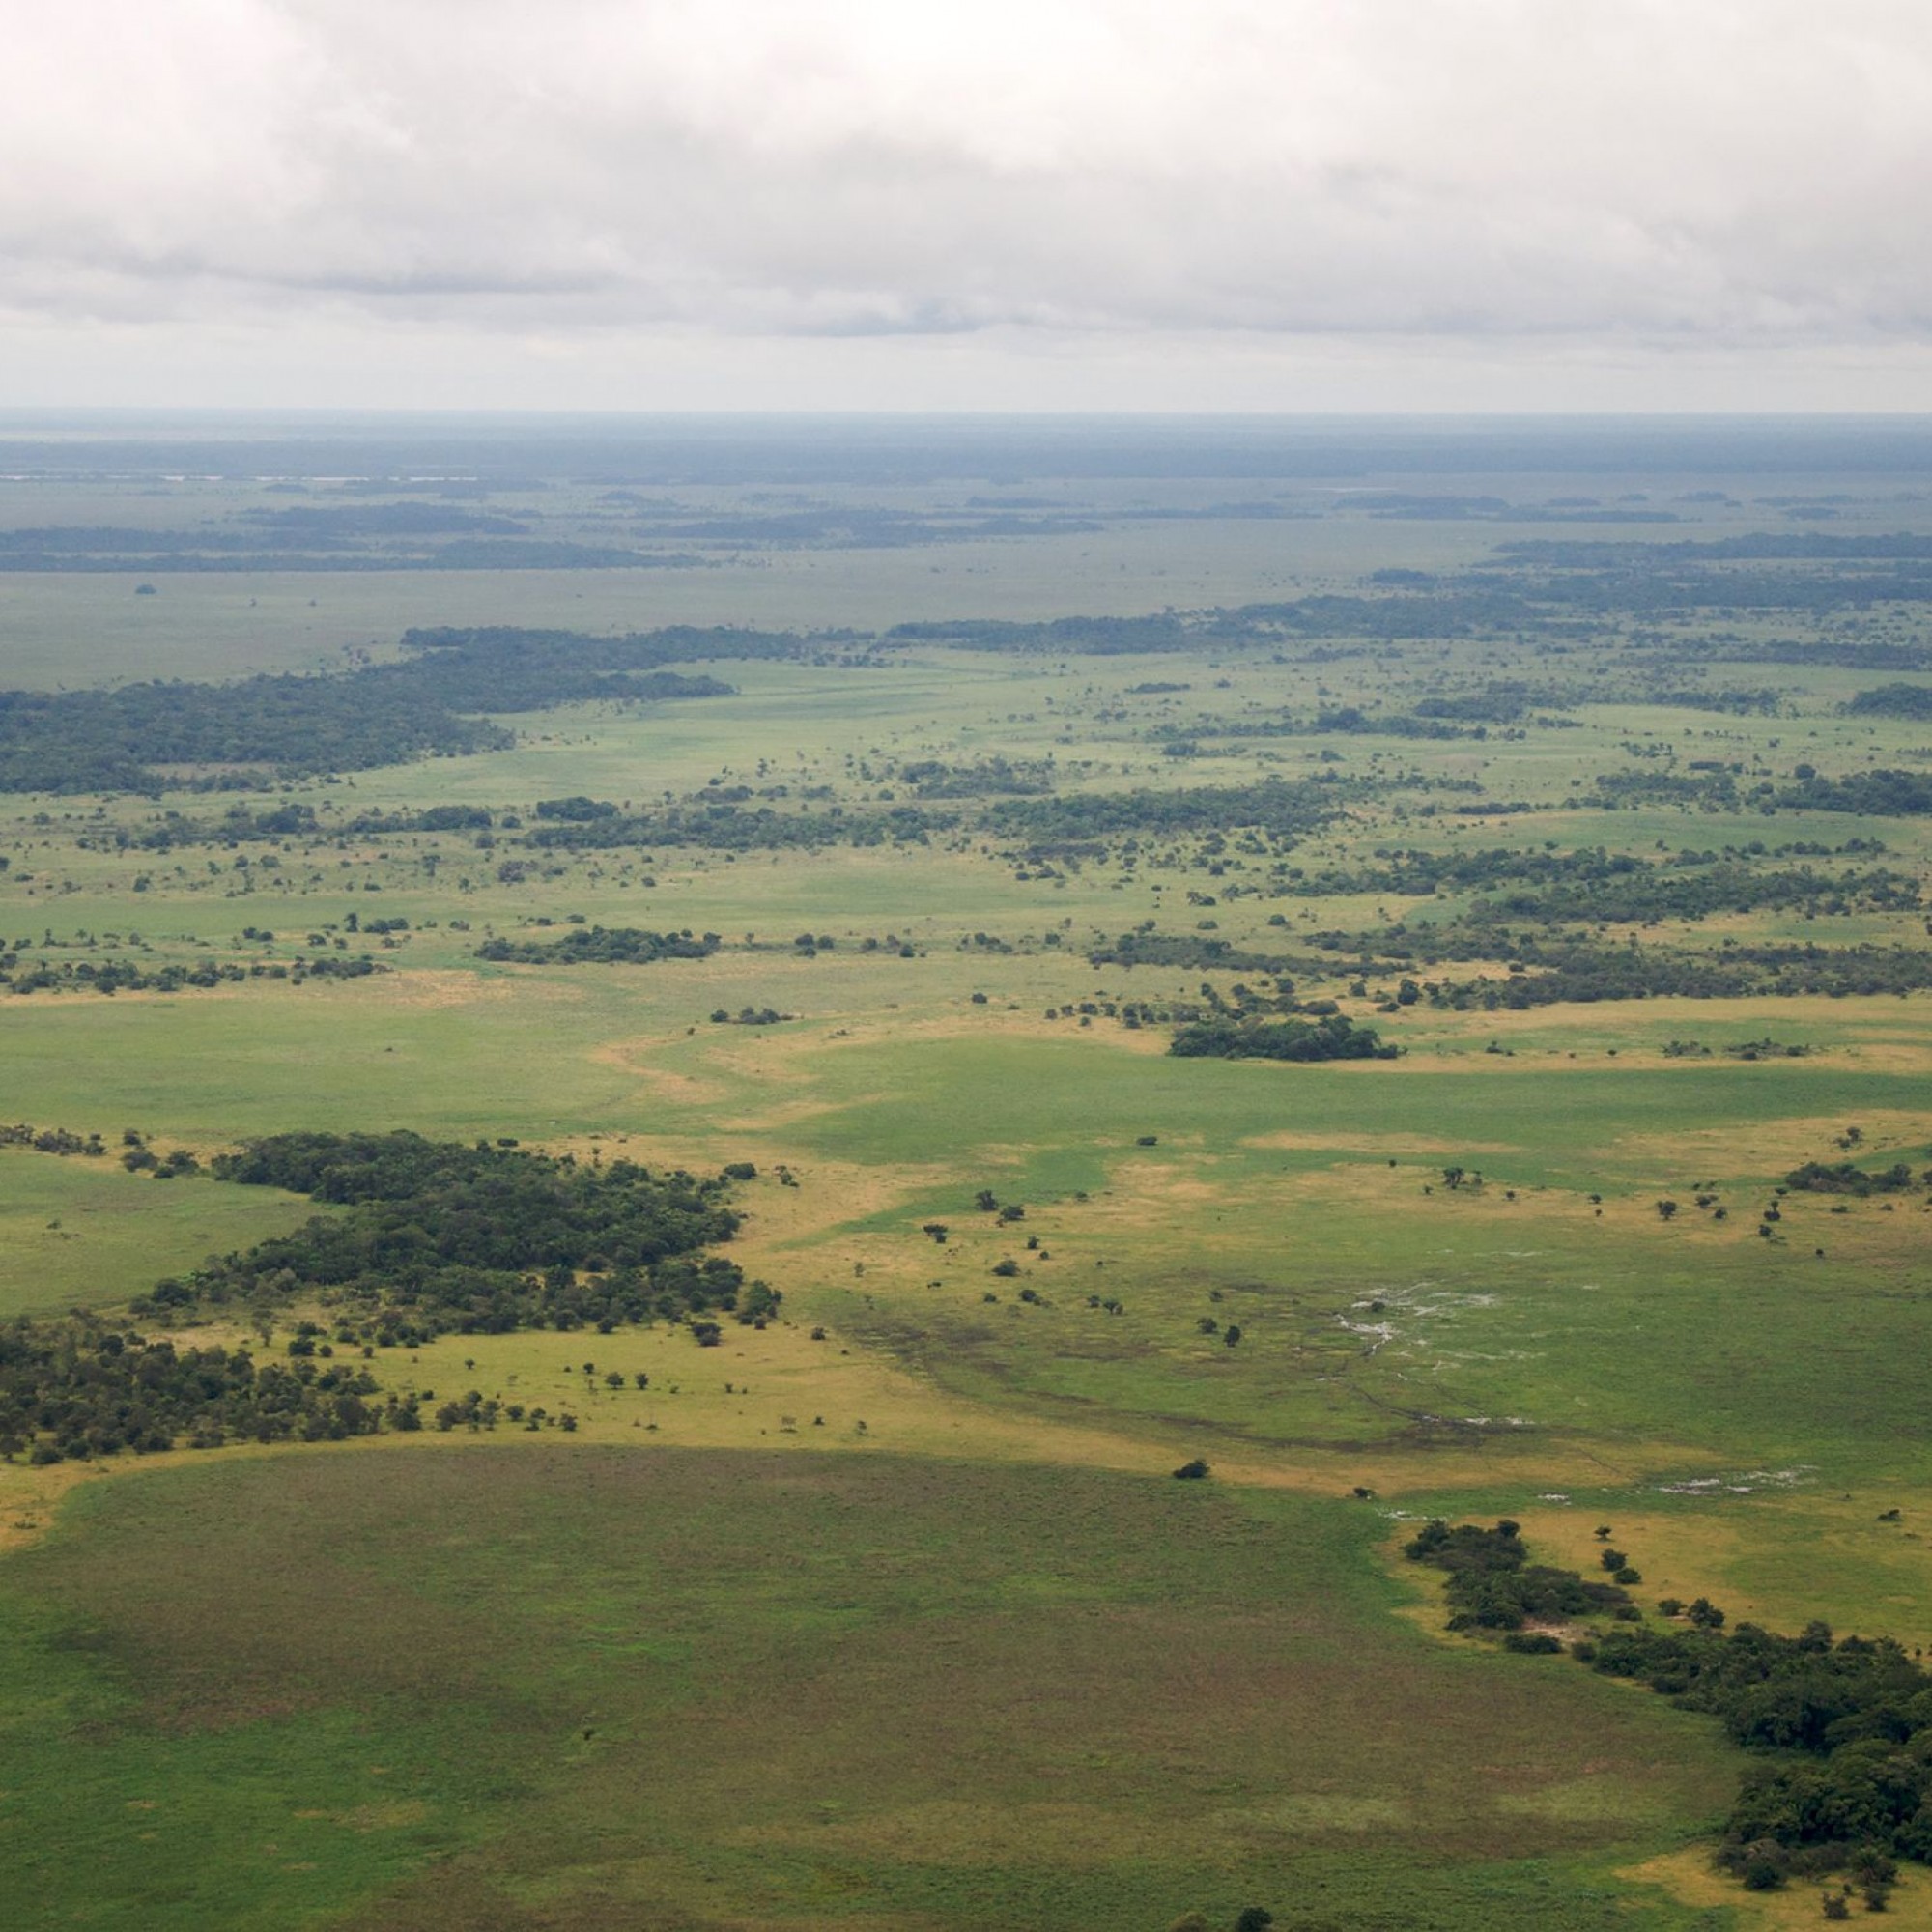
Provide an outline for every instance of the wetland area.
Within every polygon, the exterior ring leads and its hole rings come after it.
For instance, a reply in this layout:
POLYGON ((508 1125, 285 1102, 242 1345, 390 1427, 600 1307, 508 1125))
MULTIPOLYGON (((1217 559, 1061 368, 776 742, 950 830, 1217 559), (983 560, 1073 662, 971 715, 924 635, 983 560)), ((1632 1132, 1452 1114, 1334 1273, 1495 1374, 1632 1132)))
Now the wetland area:
POLYGON ((1919 420, 15 418, 0 421, 0 1861, 18 1927, 957 1932, 1228 1926, 1746 1932, 1867 1910, 1932 1926, 1932 432, 1919 420))

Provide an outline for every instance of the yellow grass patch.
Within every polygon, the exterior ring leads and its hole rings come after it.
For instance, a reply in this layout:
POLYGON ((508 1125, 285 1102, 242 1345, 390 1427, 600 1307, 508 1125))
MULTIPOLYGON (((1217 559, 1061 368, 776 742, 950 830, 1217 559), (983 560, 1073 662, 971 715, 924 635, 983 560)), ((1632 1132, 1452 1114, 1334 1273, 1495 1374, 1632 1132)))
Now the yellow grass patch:
POLYGON ((591 1049, 589 1057, 593 1063, 613 1067, 668 1099, 695 1105, 713 1105, 727 1097, 730 1091, 724 1083, 655 1065, 647 1057, 662 1050, 667 1040, 657 1037, 645 1037, 607 1043, 591 1049))
POLYGON ((410 1010, 443 1009, 471 1005, 500 1005, 513 999, 521 1005, 527 1003, 536 989, 512 979, 480 975, 469 970, 435 968, 412 968, 391 972, 358 983, 353 993, 358 1002, 410 1010))
MULTIPOLYGON (((1825 1890, 1842 1889, 1837 1882, 1796 1881, 1782 1890, 1762 1893, 1746 1890, 1737 1881, 1713 1869, 1708 1849, 1690 1848, 1622 1869, 1618 1877, 1658 1888, 1683 1904, 1704 1910, 1730 1909, 1742 1932, 1786 1932, 1786 1928, 1811 1928, 1822 1922, 1822 1900, 1825 1890)), ((1881 1923, 1914 1932, 1927 1932, 1932 1926, 1932 1876, 1904 1863, 1881 1923)), ((1855 1918, 1870 1923, 1861 1902, 1854 1905, 1855 1918)))
POLYGON ((1829 1163, 1852 1157, 1866 1165, 1894 1149, 1922 1147, 1932 1136, 1932 1110, 1876 1109, 1861 1111, 1856 1122, 1837 1116, 1744 1119, 1710 1129, 1619 1136, 1610 1146, 1619 1153, 1654 1161, 1662 1172, 1690 1173, 1785 1172, 1813 1158, 1829 1163), (1852 1123, 1861 1127, 1864 1141, 1849 1154, 1835 1144, 1852 1123))
MULTIPOLYGON (((415 1350, 384 1351, 372 1364, 384 1388, 422 1394, 427 1411, 470 1390, 578 1419, 570 1440, 611 1446, 836 1451, 1099 1468, 1164 1477, 1183 1462, 1206 1452, 1218 1481, 1345 1498, 1358 1483, 1386 1495, 1495 1481, 1499 1465, 1495 1450, 1274 1450, 1224 1441, 1211 1432, 1151 1424, 1087 1427, 1016 1406, 997 1407, 953 1395, 836 1333, 814 1343, 804 1328, 782 1322, 762 1331, 727 1322, 722 1346, 699 1350, 684 1328, 625 1331, 614 1335, 524 1331, 504 1336, 450 1336, 415 1350), (603 1378, 621 1371, 625 1386, 612 1390, 603 1378), (650 1380, 641 1391, 633 1378, 640 1369, 650 1380)), ((221 1457, 453 1452, 479 1441, 557 1443, 565 1439, 554 1426, 533 1434, 505 1420, 494 1434, 435 1430, 354 1438, 346 1443, 249 1445, 45 1467, 0 1463, 0 1549, 27 1544, 47 1531, 62 1500, 81 1484, 221 1457)), ((1511 1478, 1553 1487, 1603 1480, 1600 1461, 1551 1445, 1550 1453, 1510 1456, 1511 1478)), ((1414 1610, 1424 1627, 1440 1631, 1435 1592, 1424 1591, 1414 1610)), ((241 1344, 253 1338, 227 1330, 194 1330, 196 1343, 241 1344)), ((1394 1558, 1398 1572, 1420 1584, 1430 1579, 1394 1558)))
MULTIPOLYGON (((469 1390, 577 1418, 579 1441, 725 1448, 889 1449, 897 1452, 1166 1471, 1176 1459, 1170 1446, 1114 1430, 1078 1428, 985 1410, 833 1335, 821 1343, 786 1322, 759 1330, 727 1321, 722 1346, 700 1350, 685 1329, 632 1331, 611 1336, 526 1331, 507 1336, 449 1337, 406 1354, 396 1350, 376 1364, 385 1388, 436 1392, 426 1408, 469 1390), (626 1386, 611 1390, 603 1377, 622 1372, 626 1386), (646 1390, 634 1387, 639 1370, 650 1378, 646 1390)), ((431 1438, 423 1437, 364 1438, 377 1444, 431 1438)), ((506 1422, 497 1434, 515 1439, 519 1429, 506 1422)))
POLYGON ((0 1552, 31 1543, 46 1532, 61 1501, 80 1483, 102 1479, 116 1465, 65 1463, 38 1468, 21 1463, 0 1463, 0 1552))
POLYGON ((1792 1632, 1816 1619, 1871 1635, 1892 1635, 1909 1649, 1932 1643, 1932 1497, 1900 1487, 1837 1496, 1764 1494, 1762 1477, 1729 1471, 1703 1507, 1666 1512, 1539 1508, 1518 1513, 1526 1538, 1539 1558, 1595 1575, 1604 1544, 1593 1533, 1601 1522, 1613 1529, 1607 1545, 1625 1552, 1644 1577, 1632 1593, 1647 1609, 1662 1598, 1707 1597, 1723 1608, 1732 1623, 1747 1620, 1792 1632), (1898 1522, 1878 1520, 1892 1507, 1902 1510, 1898 1522), (1741 1495, 1730 1485, 1757 1485, 1754 1494, 1741 1495))

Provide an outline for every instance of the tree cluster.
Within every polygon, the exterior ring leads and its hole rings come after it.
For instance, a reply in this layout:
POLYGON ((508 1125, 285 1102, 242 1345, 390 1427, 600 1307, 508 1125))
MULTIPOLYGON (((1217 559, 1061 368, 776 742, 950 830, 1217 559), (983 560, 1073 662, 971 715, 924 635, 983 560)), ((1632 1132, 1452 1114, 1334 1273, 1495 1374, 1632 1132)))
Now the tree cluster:
POLYGON ((1382 1043, 1374 1029, 1356 1026, 1344 1015, 1334 1014, 1311 1022, 1297 1019, 1269 1020, 1236 1015, 1219 1015, 1184 1024, 1176 1034, 1169 1050, 1174 1056, 1268 1060, 1300 1063, 1338 1061, 1394 1060, 1401 1050, 1395 1045, 1382 1043))
POLYGON ((231 1441, 338 1440, 383 1429, 417 1427, 413 1399, 376 1401, 377 1383, 364 1367, 311 1359, 259 1361, 245 1350, 186 1347, 85 1318, 54 1322, 16 1321, 0 1331, 0 1454, 43 1463, 124 1453, 147 1454, 184 1445, 211 1449, 231 1441))
POLYGON ((284 779, 407 762, 417 757, 503 748, 513 741, 508 730, 473 714, 524 712, 597 697, 633 701, 726 695, 733 688, 713 678, 664 671, 665 645, 648 640, 578 639, 568 634, 410 633, 405 660, 329 675, 265 674, 221 684, 173 681, 55 693, 0 691, 0 791, 156 791, 167 766, 218 768, 196 783, 212 787, 259 785, 264 772, 284 779))
POLYGON ((1404 1547, 1406 1557, 1446 1571, 1451 1629, 1519 1632, 1530 1621, 1561 1621, 1591 1614, 1613 1613, 1631 1602, 1625 1590, 1613 1582, 1588 1579, 1571 1571, 1531 1563, 1518 1525, 1506 1520, 1491 1530, 1467 1523, 1451 1528, 1444 1520, 1432 1520, 1404 1547))
POLYGON ((1778 794, 1777 803, 1797 809, 1844 812, 1874 816, 1918 817, 1932 815, 1932 778, 1925 774, 1880 767, 1834 780, 1816 776, 1804 779, 1778 794))
POLYGON ((601 1328, 725 1309, 753 1321, 770 1318, 778 1296, 706 1247, 729 1239, 738 1225, 724 1179, 698 1179, 682 1171, 662 1176, 623 1159, 599 1166, 511 1148, 432 1142, 411 1132, 384 1134, 293 1133, 258 1140, 211 1163, 218 1180, 282 1188, 341 1208, 181 1280, 161 1281, 135 1308, 146 1317, 222 1306, 270 1312, 301 1299, 317 1300, 334 1316, 340 1339, 392 1346, 449 1332, 505 1332, 522 1327, 601 1328))
POLYGON ((595 925, 573 928, 554 940, 513 940, 501 937, 490 939, 475 949, 475 956, 486 961, 555 965, 597 964, 650 964, 666 959, 700 959, 714 954, 721 943, 720 936, 709 932, 696 937, 688 930, 669 934, 630 927, 611 928, 595 925))
POLYGON ((1845 707, 1847 714, 1853 716, 1885 716, 1919 721, 1932 720, 1932 687, 1901 683, 1893 683, 1865 690, 1858 694, 1845 707))
MULTIPOLYGON (((1879 1171, 1863 1169, 1851 1162, 1825 1163, 1812 1160, 1786 1174, 1784 1185, 1792 1190, 1853 1196, 1861 1200, 1878 1194, 1907 1192, 1915 1185, 1912 1172, 1904 1161, 1879 1171)), ((1932 1168, 1919 1178, 1932 1186, 1932 1168)))

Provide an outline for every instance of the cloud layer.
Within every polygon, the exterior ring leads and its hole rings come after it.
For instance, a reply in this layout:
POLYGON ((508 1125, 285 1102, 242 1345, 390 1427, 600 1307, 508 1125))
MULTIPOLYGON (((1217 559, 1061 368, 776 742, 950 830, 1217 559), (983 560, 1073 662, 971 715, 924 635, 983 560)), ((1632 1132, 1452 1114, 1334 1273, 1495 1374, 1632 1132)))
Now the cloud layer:
POLYGON ((0 81, 0 315, 14 326, 254 327, 279 319, 572 340, 618 329, 742 341, 913 335, 1520 339, 1753 346, 1915 344, 1932 320, 1932 252, 1918 245, 1932 163, 1932 13, 1918 0, 74 0, 16 14, 0 81))

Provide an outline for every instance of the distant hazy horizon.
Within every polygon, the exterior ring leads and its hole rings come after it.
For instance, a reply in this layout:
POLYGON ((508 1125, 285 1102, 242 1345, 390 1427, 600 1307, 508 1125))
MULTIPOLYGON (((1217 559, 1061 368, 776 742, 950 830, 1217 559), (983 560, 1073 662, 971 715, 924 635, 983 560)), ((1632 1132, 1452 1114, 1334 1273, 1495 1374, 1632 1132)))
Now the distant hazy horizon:
POLYGON ((284 474, 338 479, 448 473, 504 485, 538 476, 649 482, 889 484, 942 477, 1097 479, 1150 477, 1335 483, 1395 477, 1510 475, 1703 477, 1715 474, 1932 477, 1932 414, 1589 415, 1305 414, 740 412, 736 412, 0 410, 0 477, 67 473, 163 473, 186 468, 242 478, 284 474))

